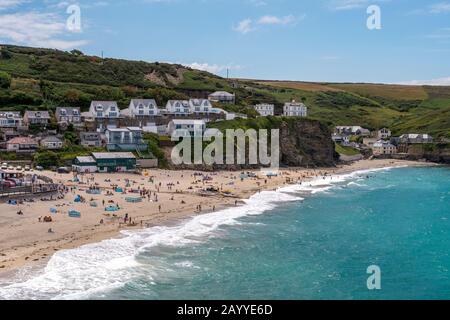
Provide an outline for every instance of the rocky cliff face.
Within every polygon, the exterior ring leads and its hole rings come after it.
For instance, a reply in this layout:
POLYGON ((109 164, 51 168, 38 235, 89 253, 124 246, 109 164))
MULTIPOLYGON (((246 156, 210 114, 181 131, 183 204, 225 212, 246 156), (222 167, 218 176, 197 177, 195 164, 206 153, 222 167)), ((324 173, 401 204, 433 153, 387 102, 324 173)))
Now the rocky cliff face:
POLYGON ((281 122, 280 128, 281 163, 288 166, 297 167, 325 167, 334 166, 338 160, 338 156, 335 151, 335 147, 334 143, 331 139, 331 132, 327 127, 318 121, 304 120, 296 120, 298 121, 281 122))
MULTIPOLYGON (((291 167, 328 167, 335 166, 339 157, 336 153, 334 143, 331 139, 331 133, 329 129, 320 122, 306 119, 291 118, 291 119, 284 118, 273 122, 268 125, 260 126, 253 129, 268 129, 266 130, 276 129, 280 129, 280 165, 291 167)), ((175 166, 171 164, 170 169, 203 170, 203 171, 222 170, 232 170, 259 169, 261 166, 247 165, 216 165, 212 166, 200 165, 181 165, 175 166)), ((170 150, 166 150, 166 155, 170 156, 170 150)), ((253 126, 244 126, 248 128, 253 126)))
POLYGON ((450 144, 428 144, 424 145, 413 145, 409 146, 408 151, 408 159, 412 160, 416 160, 425 159, 429 161, 437 163, 450 164, 450 144))

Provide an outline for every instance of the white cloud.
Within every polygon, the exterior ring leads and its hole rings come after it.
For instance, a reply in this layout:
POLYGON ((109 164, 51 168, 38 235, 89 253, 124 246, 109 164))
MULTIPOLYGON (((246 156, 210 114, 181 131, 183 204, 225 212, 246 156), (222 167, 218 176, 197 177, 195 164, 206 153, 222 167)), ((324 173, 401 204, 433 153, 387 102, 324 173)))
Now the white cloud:
POLYGON ((282 25, 280 26, 294 25, 299 21, 304 19, 306 15, 304 15, 297 17, 291 14, 286 16, 281 17, 270 15, 266 15, 261 17, 255 21, 249 18, 241 21, 237 26, 233 27, 233 30, 241 33, 246 34, 250 32, 258 30, 258 26, 282 25))
POLYGON ((22 4, 22 3, 29 2, 26 0, 0 0, 0 10, 4 10, 8 9, 13 8, 22 4))
MULTIPOLYGON (((373 0, 329 0, 328 3, 328 7, 333 10, 349 10, 367 7, 372 4, 373 4, 373 0)), ((376 2, 388 2, 392 0, 390 0, 379 0, 376 2)))
POLYGON ((201 63, 195 62, 193 63, 188 64, 182 63, 182 65, 183 65, 190 68, 198 70, 205 71, 212 73, 217 74, 224 71, 228 69, 231 70, 240 70, 242 66, 232 65, 219 65, 215 64, 201 63))
POLYGON ((437 3, 430 6, 430 12, 433 13, 437 14, 442 13, 450 13, 450 2, 440 2, 442 3, 437 3))
POLYGON ((450 77, 443 77, 445 78, 440 78, 428 80, 413 80, 399 83, 399 84, 406 85, 424 85, 443 86, 450 86, 450 77))
POLYGON ((49 13, 30 12, 26 13, 17 13, 0 15, 0 39, 7 41, 1 41, 15 44, 53 48, 64 50, 83 46, 89 43, 85 40, 68 40, 64 39, 64 34, 69 34, 66 28, 66 23, 56 15, 49 13))
POLYGON ((296 19, 293 15, 289 15, 284 17, 280 17, 268 15, 262 17, 258 20, 258 24, 267 25, 286 25, 294 23, 296 19))
POLYGON ((232 29, 243 34, 246 34, 254 30, 253 26, 253 21, 250 19, 247 19, 240 21, 238 25, 232 29))

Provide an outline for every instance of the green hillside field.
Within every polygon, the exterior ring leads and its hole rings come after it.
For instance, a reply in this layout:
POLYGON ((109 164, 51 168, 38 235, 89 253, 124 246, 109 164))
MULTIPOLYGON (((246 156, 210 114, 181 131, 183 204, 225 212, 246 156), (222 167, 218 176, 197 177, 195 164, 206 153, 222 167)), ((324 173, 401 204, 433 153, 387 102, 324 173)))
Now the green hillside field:
POLYGON ((284 102, 295 100, 304 102, 309 108, 309 118, 324 122, 330 127, 338 125, 360 125, 373 130, 382 127, 390 127, 394 134, 413 133, 429 133, 437 137, 450 137, 450 87, 412 86, 374 84, 359 84, 313 83, 289 81, 272 81, 237 79, 225 79, 209 73, 190 69, 183 66, 163 63, 152 63, 87 56, 76 50, 69 52, 46 49, 1 45, 0 60, 0 110, 54 109, 58 106, 80 106, 84 111, 88 108, 91 100, 116 100, 121 108, 127 107, 131 98, 155 98, 160 106, 165 106, 167 99, 205 98, 208 94, 218 90, 223 90, 237 93, 237 106, 219 106, 230 111, 244 113, 251 117, 257 116, 252 105, 259 103, 274 103, 280 113, 284 102))

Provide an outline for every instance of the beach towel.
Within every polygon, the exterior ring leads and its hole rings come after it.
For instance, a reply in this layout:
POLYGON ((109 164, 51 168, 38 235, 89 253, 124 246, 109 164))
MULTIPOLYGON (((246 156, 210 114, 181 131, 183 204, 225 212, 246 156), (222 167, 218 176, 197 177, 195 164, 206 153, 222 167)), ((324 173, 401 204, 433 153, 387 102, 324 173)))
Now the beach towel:
POLYGON ((115 206, 110 206, 106 208, 105 207, 105 211, 110 212, 114 212, 119 211, 119 208, 115 206))
POLYGON ((134 198, 128 197, 130 198, 126 198, 125 200, 130 203, 138 203, 142 202, 142 198, 134 198))
POLYGON ((81 218, 81 213, 77 211, 73 210, 69 211, 69 217, 74 218, 81 218))

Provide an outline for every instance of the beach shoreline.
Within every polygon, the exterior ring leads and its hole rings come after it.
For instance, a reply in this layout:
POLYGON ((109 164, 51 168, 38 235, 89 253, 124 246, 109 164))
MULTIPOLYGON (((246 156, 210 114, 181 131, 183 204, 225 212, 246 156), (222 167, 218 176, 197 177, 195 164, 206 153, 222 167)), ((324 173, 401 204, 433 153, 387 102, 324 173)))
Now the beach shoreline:
POLYGON ((109 190, 110 184, 116 184, 126 190, 125 181, 128 181, 129 188, 147 188, 153 192, 157 200, 149 198, 135 204, 128 203, 124 200, 132 194, 114 193, 108 196, 98 195, 93 197, 98 204, 103 200, 107 203, 94 207, 89 206, 91 201, 76 203, 71 200, 80 194, 84 197, 92 197, 85 193, 88 184, 79 184, 71 182, 71 175, 62 175, 48 172, 44 174, 74 190, 70 190, 64 199, 46 202, 40 201, 19 206, 25 216, 15 215, 19 208, 0 203, 0 278, 9 278, 24 268, 37 269, 44 267, 55 252, 76 248, 84 245, 122 236, 121 232, 127 230, 137 230, 159 226, 175 225, 195 216, 221 210, 238 205, 260 191, 274 191, 285 186, 309 181, 320 176, 329 175, 343 175, 358 171, 400 167, 431 166, 436 164, 395 160, 363 160, 355 163, 334 168, 306 169, 280 169, 280 176, 269 178, 260 177, 240 179, 240 172, 227 172, 203 173, 212 180, 199 182, 199 173, 194 171, 151 170, 152 183, 147 176, 120 174, 96 174, 93 181, 104 191, 109 190), (222 195, 204 196, 199 195, 198 191, 207 187, 213 187, 219 189, 232 189, 233 197, 226 197, 222 195), (110 200, 121 207, 116 218, 107 217, 104 208, 110 200), (49 214, 49 208, 56 208, 58 213, 52 216, 53 221, 49 223, 38 222, 39 218, 49 214), (75 219, 67 216, 68 209, 75 209, 82 213, 81 218, 75 219), (131 226, 121 222, 126 213, 135 224, 131 226), (53 233, 46 232, 51 228, 53 233))

